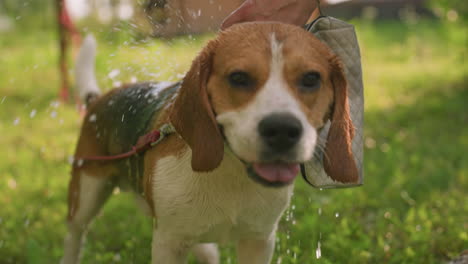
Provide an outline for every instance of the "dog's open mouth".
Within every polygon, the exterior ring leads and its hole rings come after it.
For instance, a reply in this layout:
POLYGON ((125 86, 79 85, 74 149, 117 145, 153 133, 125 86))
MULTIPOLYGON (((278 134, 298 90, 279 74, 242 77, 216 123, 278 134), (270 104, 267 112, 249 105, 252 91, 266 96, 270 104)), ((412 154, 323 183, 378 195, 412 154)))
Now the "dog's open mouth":
POLYGON ((279 187, 291 184, 299 172, 300 168, 300 165, 296 163, 286 163, 279 162, 275 163, 257 163, 247 164, 247 169, 248 175, 256 181, 264 185, 269 186, 275 186, 279 187))

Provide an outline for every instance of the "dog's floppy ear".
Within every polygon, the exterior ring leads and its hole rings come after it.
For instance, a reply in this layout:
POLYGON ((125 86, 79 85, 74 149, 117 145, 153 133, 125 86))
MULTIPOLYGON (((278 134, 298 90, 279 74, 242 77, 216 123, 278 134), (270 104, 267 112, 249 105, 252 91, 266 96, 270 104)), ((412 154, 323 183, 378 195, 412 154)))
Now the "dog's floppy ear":
POLYGON ((344 183, 358 182, 359 178, 358 171, 353 154, 351 145, 354 134, 354 128, 350 118, 347 94, 348 86, 342 65, 337 57, 334 57, 330 60, 331 64, 331 74, 330 76, 334 91, 334 104, 330 128, 328 134, 323 163, 325 171, 334 181, 338 181, 344 183))
POLYGON ((181 89, 170 114, 170 119, 172 124, 177 132, 185 141, 190 147, 192 151, 192 158, 191 163, 193 171, 211 171, 218 167, 222 160, 224 152, 223 139, 215 118, 213 110, 207 94, 207 84, 211 71, 214 52, 217 45, 216 39, 207 44, 198 56, 194 60, 190 69, 185 76, 183 80, 181 89))

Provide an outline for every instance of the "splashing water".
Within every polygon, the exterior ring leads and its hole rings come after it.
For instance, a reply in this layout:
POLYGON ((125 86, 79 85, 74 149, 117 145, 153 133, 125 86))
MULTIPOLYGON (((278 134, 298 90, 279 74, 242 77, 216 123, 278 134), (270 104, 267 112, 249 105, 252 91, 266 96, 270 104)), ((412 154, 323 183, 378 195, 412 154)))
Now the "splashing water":
POLYGON ((76 165, 78 167, 82 167, 84 162, 82 159, 78 159, 76 165))
POLYGON ((34 118, 37 113, 37 111, 38 110, 34 109, 30 112, 30 115, 29 115, 31 119, 34 118))
POLYGON ((316 252, 316 258, 319 259, 321 258, 321 245, 320 241, 318 241, 317 248, 315 254, 316 252))
POLYGON ((53 101, 50 103, 50 107, 54 108, 58 108, 60 104, 60 102, 58 101, 53 101))
POLYGON ((119 75, 120 74, 120 70, 118 69, 114 69, 112 70, 108 73, 108 77, 111 79, 113 79, 119 75))
POLYGON ((97 118, 96 114, 91 114, 89 117, 89 121, 92 122, 96 122, 97 118))

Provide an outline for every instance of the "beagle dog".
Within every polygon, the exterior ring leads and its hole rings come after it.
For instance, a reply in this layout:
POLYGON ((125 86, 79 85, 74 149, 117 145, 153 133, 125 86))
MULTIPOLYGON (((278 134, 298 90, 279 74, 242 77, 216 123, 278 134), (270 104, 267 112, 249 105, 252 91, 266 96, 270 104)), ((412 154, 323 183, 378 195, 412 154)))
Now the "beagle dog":
POLYGON ((88 225, 117 186, 128 185, 144 199, 155 221, 152 246, 152 264, 184 264, 191 249, 201 263, 219 263, 217 244, 232 242, 237 244, 238 264, 270 264, 274 250, 275 235, 280 218, 288 206, 293 190, 293 182, 300 169, 300 164, 313 158, 315 148, 324 148, 325 155, 324 168, 333 179, 354 178, 358 175, 350 144, 353 134, 347 99, 347 82, 339 59, 326 46, 304 29, 286 23, 240 23, 220 33, 204 47, 180 83, 146 83, 132 84, 100 96, 94 77, 94 44, 90 40, 85 41, 77 66, 77 78, 83 97, 91 98, 75 153, 76 158, 69 187, 68 234, 65 239, 65 251, 62 263, 78 263, 81 245, 88 225), (80 157, 118 154, 129 150, 141 136, 169 123, 176 131, 142 154, 117 161, 99 162, 81 162, 80 157), (332 121, 326 147, 318 142, 318 132, 328 119, 332 121))

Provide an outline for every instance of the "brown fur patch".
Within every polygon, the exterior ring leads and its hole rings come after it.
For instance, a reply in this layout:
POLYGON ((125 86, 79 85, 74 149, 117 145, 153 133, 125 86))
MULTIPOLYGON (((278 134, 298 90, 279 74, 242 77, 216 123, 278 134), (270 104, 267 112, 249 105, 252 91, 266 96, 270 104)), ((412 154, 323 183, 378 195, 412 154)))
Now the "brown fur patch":
POLYGON ((334 105, 330 128, 327 140, 327 145, 325 150, 324 167, 326 172, 333 180, 345 183, 348 182, 357 182, 359 177, 357 168, 352 151, 351 145, 354 134, 354 128, 349 113, 349 108, 347 96, 347 83, 342 66, 339 60, 336 57, 331 63, 332 67, 331 72, 331 79, 335 90, 334 97, 334 105))
POLYGON ((213 69, 208 84, 208 91, 216 114, 240 109, 248 105, 257 93, 264 85, 270 75, 271 53, 271 38, 273 32, 275 37, 283 46, 282 50, 285 63, 284 68, 284 76, 291 93, 296 99, 312 125, 317 128, 321 128, 333 101, 333 87, 330 79, 329 60, 332 55, 327 47, 311 34, 300 28, 289 25, 274 23, 246 23, 233 26, 230 30, 220 33, 217 47, 213 61, 213 69), (297 87, 298 81, 304 73, 310 71, 319 72, 322 78, 322 87, 318 91, 309 93, 301 93, 297 87), (227 78, 232 71, 245 71, 255 80, 255 85, 248 90, 231 87, 227 78))
POLYGON ((215 119, 214 113, 209 100, 206 86, 212 70, 212 63, 215 49, 218 41, 214 40, 207 45, 193 62, 192 66, 184 78, 180 92, 171 111, 170 119, 177 132, 185 141, 190 147, 192 151, 192 169, 195 171, 211 171, 218 167, 223 158, 224 152, 224 144, 223 139, 215 119))
POLYGON ((345 182, 357 180, 358 175, 351 148, 351 142, 353 134, 353 127, 349 115, 346 80, 338 59, 331 53, 330 49, 311 34, 298 27, 275 23, 244 23, 232 27, 218 36, 216 50, 210 52, 217 54, 213 60, 213 68, 208 83, 208 91, 213 103, 213 109, 217 114, 240 109, 250 102, 269 77, 271 58, 271 42, 272 32, 276 39, 282 46, 284 65, 284 75, 290 92, 295 98, 311 124, 317 129, 322 127, 330 115, 332 103, 334 110, 331 119, 332 123, 325 152, 324 166, 328 174, 335 180, 345 182), (231 87, 227 80, 227 76, 234 71, 245 71, 255 80, 255 86, 248 90, 231 87), (298 88, 298 81, 305 72, 318 72, 321 77, 321 88, 312 92, 301 92, 298 88))

